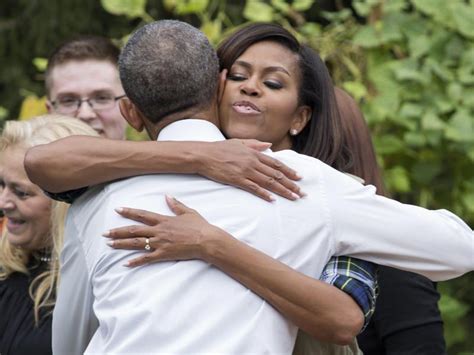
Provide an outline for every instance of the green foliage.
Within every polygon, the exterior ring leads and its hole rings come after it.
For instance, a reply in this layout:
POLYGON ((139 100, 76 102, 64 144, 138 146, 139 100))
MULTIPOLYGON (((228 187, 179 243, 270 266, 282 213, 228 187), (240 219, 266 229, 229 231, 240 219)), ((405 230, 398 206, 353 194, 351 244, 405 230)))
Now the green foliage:
POLYGON ((124 15, 130 18, 134 18, 138 17, 143 18, 148 18, 148 15, 146 13, 145 7, 147 0, 101 0, 101 3, 104 9, 108 12, 115 15, 124 15))
MULTIPOLYGON (((250 21, 270 21, 279 23, 294 33, 300 40, 316 49, 327 63, 335 82, 353 95, 360 104, 371 129, 388 190, 396 199, 434 209, 445 208, 455 212, 474 226, 474 20, 474 0, 352 0, 350 8, 345 1, 285 0, 246 0, 236 1, 214 0, 103 0, 99 3, 93 0, 45 1, 12 0, 0 3, 0 51, 2 55, 0 121, 17 117, 23 93, 43 94, 42 70, 51 45, 77 32, 102 34, 122 41, 136 26, 155 18, 177 18, 199 26, 215 45, 235 27, 250 21), (26 17, 31 22, 27 29, 19 26, 26 17)), ((474 331, 473 275, 440 285, 443 295, 441 303, 450 353, 474 350, 474 340, 467 336, 474 331)))

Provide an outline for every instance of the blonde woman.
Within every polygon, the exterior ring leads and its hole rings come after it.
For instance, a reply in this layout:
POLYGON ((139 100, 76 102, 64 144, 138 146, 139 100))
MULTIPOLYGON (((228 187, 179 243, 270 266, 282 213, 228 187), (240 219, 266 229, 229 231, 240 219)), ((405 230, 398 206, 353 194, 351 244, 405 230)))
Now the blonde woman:
POLYGON ((64 203, 52 201, 43 194, 42 190, 28 179, 23 166, 23 162, 26 150, 31 147, 51 142, 61 138, 73 135, 98 135, 91 128, 79 120, 59 115, 45 115, 23 122, 15 121, 7 122, 0 138, 0 209, 5 214, 6 220, 0 243, 0 354, 13 354, 17 355, 28 354, 51 354, 51 332, 52 312, 58 280, 58 257, 62 244, 64 219, 67 208, 64 203))

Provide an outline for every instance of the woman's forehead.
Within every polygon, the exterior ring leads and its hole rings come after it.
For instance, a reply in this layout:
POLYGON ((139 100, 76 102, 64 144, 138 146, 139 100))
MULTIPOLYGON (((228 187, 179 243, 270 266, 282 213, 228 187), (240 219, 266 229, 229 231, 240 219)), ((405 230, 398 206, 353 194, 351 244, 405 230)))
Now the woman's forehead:
POLYGON ((273 41, 261 41, 250 46, 238 57, 234 63, 245 62, 255 66, 267 67, 270 66, 280 66, 289 70, 293 71, 297 69, 298 55, 280 43, 273 41))

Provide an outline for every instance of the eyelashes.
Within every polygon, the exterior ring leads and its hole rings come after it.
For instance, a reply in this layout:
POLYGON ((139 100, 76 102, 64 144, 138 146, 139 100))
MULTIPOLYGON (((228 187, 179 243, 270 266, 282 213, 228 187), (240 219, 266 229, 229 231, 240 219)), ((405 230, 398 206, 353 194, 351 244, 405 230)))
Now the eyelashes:
MULTIPOLYGON (((273 90, 279 90, 283 88, 283 84, 281 82, 274 80, 267 80, 263 81, 264 85, 273 90)), ((236 81, 236 82, 240 82, 244 81, 248 79, 247 76, 240 74, 235 74, 229 73, 227 76, 227 80, 236 81)))

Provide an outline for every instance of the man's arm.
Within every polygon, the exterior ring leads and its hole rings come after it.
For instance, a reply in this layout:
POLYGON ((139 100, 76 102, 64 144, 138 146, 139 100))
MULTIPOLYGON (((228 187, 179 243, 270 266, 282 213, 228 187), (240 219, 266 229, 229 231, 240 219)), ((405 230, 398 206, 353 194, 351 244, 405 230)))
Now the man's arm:
POLYGON ((54 354, 60 354, 80 355, 84 353, 94 333, 98 326, 98 322, 93 312, 93 300, 92 289, 89 279, 89 275, 81 245, 78 239, 74 237, 77 232, 69 219, 66 234, 67 236, 63 250, 61 254, 61 261, 60 280, 57 298, 53 314, 52 345, 54 354))
POLYGON ((374 186, 362 186, 346 176, 324 165, 321 176, 327 190, 331 216, 331 226, 334 237, 336 255, 350 255, 362 259, 369 260, 375 263, 421 274, 435 281, 439 281, 457 277, 474 269, 474 232, 460 218, 445 210, 434 211, 411 205, 405 204, 376 195, 374 186))
POLYGON ((143 174, 168 173, 199 174, 213 180, 238 187, 267 200, 272 201, 270 191, 292 200, 297 199, 300 192, 299 187, 292 181, 299 179, 297 173, 278 161, 260 152, 268 148, 269 144, 251 140, 231 140, 216 142, 174 142, 168 141, 154 142, 137 142, 113 140, 103 138, 84 136, 71 136, 48 144, 36 146, 28 150, 24 162, 26 171, 31 181, 47 191, 54 193, 67 191, 119 179, 143 174))

